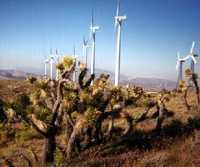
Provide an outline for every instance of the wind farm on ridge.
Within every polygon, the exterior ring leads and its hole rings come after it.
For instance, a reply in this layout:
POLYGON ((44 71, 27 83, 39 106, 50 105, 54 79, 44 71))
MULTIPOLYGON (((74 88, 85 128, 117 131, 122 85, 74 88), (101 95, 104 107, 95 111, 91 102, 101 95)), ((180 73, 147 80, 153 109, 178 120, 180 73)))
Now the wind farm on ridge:
MULTIPOLYGON (((119 0, 113 3, 116 7, 116 13, 113 18, 113 33, 108 35, 115 39, 113 44, 114 48, 114 79, 110 80, 112 76, 104 71, 99 75, 96 61, 99 55, 97 51, 101 44, 99 40, 101 30, 105 27, 98 24, 98 20, 95 16, 95 7, 91 13, 91 21, 85 29, 89 30, 89 35, 83 35, 81 46, 74 43, 70 54, 62 53, 60 47, 49 48, 49 54, 44 56, 42 63, 42 75, 35 75, 31 73, 25 74, 26 78, 15 78, 12 70, 8 72, 3 70, 2 75, 7 77, 0 80, 0 166, 12 167, 25 166, 31 167, 46 166, 87 167, 98 166, 119 167, 123 166, 128 167, 155 167, 166 166, 179 167, 198 166, 200 161, 199 153, 200 133, 200 93, 198 73, 198 41, 194 41, 185 55, 182 50, 176 49, 178 54, 174 53, 174 66, 169 66, 176 75, 176 85, 170 90, 166 85, 163 89, 149 90, 130 81, 123 81, 122 62, 127 58, 124 46, 127 45, 128 38, 124 33, 131 18, 126 13, 122 6, 126 1, 119 0)), ((144 70, 151 70, 152 66, 150 57, 144 57, 148 65, 144 70)), ((134 60, 143 59, 140 55, 135 56, 134 60)), ((161 65, 159 71, 166 71, 165 67, 161 65)), ((135 66, 136 62, 132 61, 130 65, 135 66)), ((153 61, 159 60, 155 56, 153 61)), ((161 80, 157 80, 160 85, 161 80)), ((142 21, 142 17, 138 20, 142 21)))

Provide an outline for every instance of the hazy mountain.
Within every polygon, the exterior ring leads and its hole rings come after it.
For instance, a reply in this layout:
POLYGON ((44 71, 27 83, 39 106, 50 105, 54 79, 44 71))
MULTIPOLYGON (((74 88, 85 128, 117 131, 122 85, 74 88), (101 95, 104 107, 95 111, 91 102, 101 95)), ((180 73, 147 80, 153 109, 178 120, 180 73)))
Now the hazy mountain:
MULTIPOLYGON (((176 86, 176 82, 164 79, 150 78, 135 78, 131 79, 129 76, 121 75, 121 83, 122 85, 126 85, 129 83, 130 85, 134 85, 143 87, 146 89, 154 90, 169 89, 174 89, 176 86)), ((28 69, 23 70, 0 70, 0 78, 1 80, 4 79, 12 80, 17 79, 17 80, 24 79, 29 75, 36 76, 42 76, 42 70, 36 70, 36 69, 31 72, 31 69, 27 70, 28 69), (29 72, 24 72, 26 70, 29 72)), ((97 69, 96 72, 96 77, 103 73, 108 75, 109 73, 111 82, 114 83, 114 73, 109 71, 97 69)))
POLYGON ((164 79, 152 78, 135 78, 128 81, 131 83, 129 84, 134 85, 144 87, 144 88, 154 90, 169 89, 171 90, 175 88, 176 88, 176 82, 174 81, 164 79))
POLYGON ((16 80, 14 79, 19 80, 27 79, 25 78, 29 75, 35 76, 39 76, 40 75, 36 75, 32 73, 29 73, 17 70, 9 70, 3 69, 1 70, 0 71, 0 79, 3 80, 3 79, 10 80, 16 80))
MULTIPOLYGON (((127 85, 129 83, 131 85, 132 85, 140 86, 146 89, 153 90, 158 90, 167 89, 171 90, 175 88, 176 88, 176 82, 174 81, 169 80, 165 79, 153 78, 144 78, 140 77, 136 78, 132 78, 129 76, 123 75, 123 73, 120 77, 120 83, 123 85, 127 85)), ((97 71, 96 69, 97 75, 97 76, 103 73, 108 74, 110 75, 110 79, 113 84, 114 82, 114 73, 112 72, 102 70, 98 69, 97 71)))

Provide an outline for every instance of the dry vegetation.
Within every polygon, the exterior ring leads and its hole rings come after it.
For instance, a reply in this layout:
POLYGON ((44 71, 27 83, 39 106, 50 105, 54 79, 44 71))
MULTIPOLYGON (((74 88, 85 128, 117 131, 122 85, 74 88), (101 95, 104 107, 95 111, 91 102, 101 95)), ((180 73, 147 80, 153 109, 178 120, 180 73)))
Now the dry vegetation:
MULTIPOLYGON (((178 91, 163 91, 156 94, 148 95, 140 88, 136 87, 132 88, 112 88, 110 84, 107 75, 103 75, 95 81, 93 86, 89 85, 95 76, 86 77, 86 69, 82 67, 78 85, 72 83, 67 75, 73 71, 73 66, 64 67, 65 64, 70 64, 68 59, 67 62, 59 64, 58 67, 62 73, 61 78, 58 82, 47 80, 36 80, 33 78, 28 78, 32 85, 27 81, 0 81, 0 99, 2 104, 0 108, 1 113, 0 136, 0 166, 47 166, 53 164, 56 166, 100 166, 117 167, 125 166, 129 167, 133 166, 140 167, 160 167, 164 166, 179 167, 196 167, 200 166, 200 160, 199 156, 200 152, 200 117, 198 101, 199 94, 198 89, 194 84, 189 87, 181 83, 178 91), (66 83, 60 87, 58 86, 61 81, 66 83), (187 90, 187 96, 184 95, 187 90), (56 117, 53 113, 57 113, 56 117)), ((195 76, 190 75, 188 80, 192 81, 196 80, 195 76)))

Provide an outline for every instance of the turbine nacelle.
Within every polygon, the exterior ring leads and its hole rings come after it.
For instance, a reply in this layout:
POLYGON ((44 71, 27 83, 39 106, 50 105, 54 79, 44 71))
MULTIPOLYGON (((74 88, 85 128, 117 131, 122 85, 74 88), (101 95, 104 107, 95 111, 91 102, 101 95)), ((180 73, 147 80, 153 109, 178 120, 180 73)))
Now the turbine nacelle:
POLYGON ((49 62, 49 59, 47 59, 43 62, 46 64, 50 63, 49 62))
POLYGON ((83 38, 83 46, 86 47, 88 46, 88 40, 85 40, 85 38, 83 38))
POLYGON ((127 16, 125 15, 123 16, 115 16, 115 21, 117 22, 121 22, 127 19, 127 16))
POLYGON ((91 26, 90 29, 92 33, 94 33, 101 28, 98 27, 100 26, 91 26))
POLYGON ((188 59, 190 58, 188 56, 184 58, 180 58, 180 53, 178 51, 177 56, 177 60, 176 69, 177 71, 181 63, 183 63, 188 59))
POLYGON ((52 56, 51 55, 49 62, 51 64, 53 64, 55 62, 55 58, 52 56))

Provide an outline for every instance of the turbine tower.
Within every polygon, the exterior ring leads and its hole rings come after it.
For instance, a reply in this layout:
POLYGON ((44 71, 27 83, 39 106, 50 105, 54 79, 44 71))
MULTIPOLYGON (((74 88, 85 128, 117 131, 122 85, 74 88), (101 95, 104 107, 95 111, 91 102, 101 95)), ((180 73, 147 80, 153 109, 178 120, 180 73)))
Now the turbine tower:
POLYGON ((83 38, 83 56, 85 59, 85 64, 86 68, 88 68, 87 65, 88 53, 89 43, 88 45, 88 40, 85 40, 85 38, 83 38))
MULTIPOLYGON (((58 53, 58 50, 56 48, 56 63, 58 64, 60 60, 60 57, 58 53)), ((60 76, 59 71, 56 67, 56 80, 60 79, 59 78, 59 74, 60 76)))
POLYGON ((50 61, 49 59, 50 67, 50 79, 53 80, 53 65, 55 61, 54 60, 53 54, 52 53, 52 49, 50 52, 50 61))
POLYGON ((49 59, 46 58, 44 62, 44 78, 47 79, 47 66, 49 62, 49 59))
POLYGON ((73 79, 72 77, 73 82, 76 82, 76 78, 77 68, 77 61, 78 55, 76 55, 76 49, 74 45, 73 54, 75 65, 75 69, 73 73, 73 79))
POLYGON ((93 11, 92 13, 91 24, 90 29, 92 37, 92 49, 91 64, 91 74, 94 74, 95 72, 95 54, 96 40, 96 31, 99 30, 99 26, 95 26, 94 24, 94 20, 93 11))
POLYGON ((199 57, 198 56, 198 55, 194 53, 195 42, 193 40, 192 46, 190 50, 190 53, 188 57, 192 58, 191 59, 191 69, 192 73, 195 73, 195 65, 197 62, 195 58, 199 57))
POLYGON ((180 58, 180 54, 178 51, 177 56, 178 60, 177 58, 176 70, 178 70, 178 74, 177 87, 178 87, 180 81, 183 80, 183 64, 189 57, 188 56, 184 58, 180 58))
POLYGON ((116 32, 117 30, 116 35, 116 60, 115 75, 115 86, 118 86, 119 85, 120 75, 120 67, 121 51, 121 34, 122 22, 126 20, 128 18, 125 15, 123 16, 118 15, 120 14, 120 1, 118 1, 117 10, 115 18, 115 22, 116 32))

